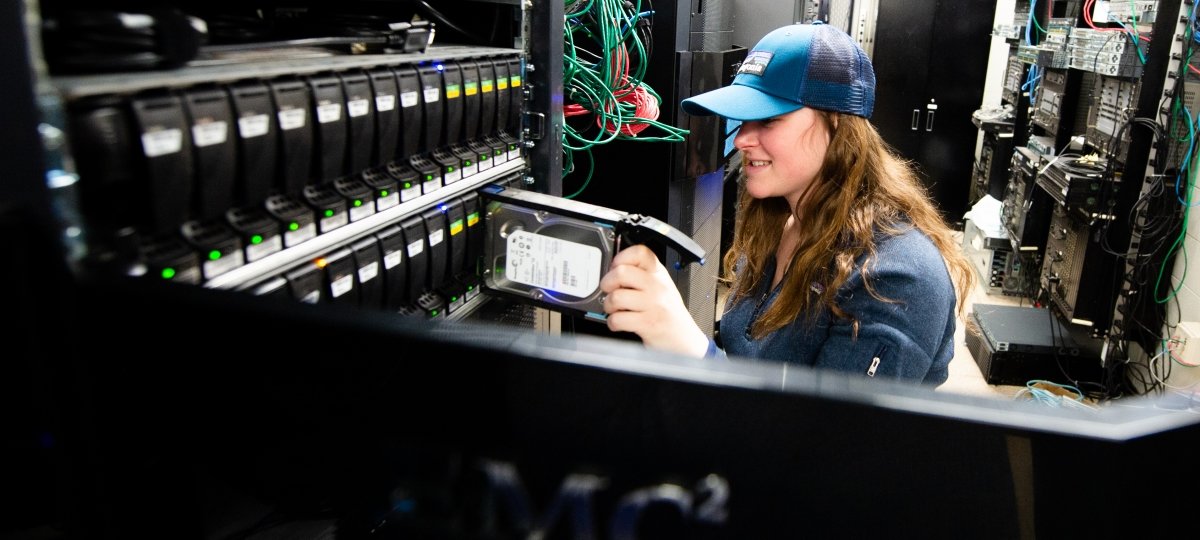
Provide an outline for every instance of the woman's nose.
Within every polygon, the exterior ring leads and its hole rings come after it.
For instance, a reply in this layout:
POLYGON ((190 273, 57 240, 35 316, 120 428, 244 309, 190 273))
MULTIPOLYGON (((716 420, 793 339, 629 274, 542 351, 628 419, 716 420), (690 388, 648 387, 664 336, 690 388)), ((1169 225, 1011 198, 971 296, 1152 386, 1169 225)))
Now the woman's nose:
POLYGON ((755 145, 757 141, 757 122, 744 122, 739 126, 737 135, 735 136, 734 143, 735 148, 741 150, 755 145))

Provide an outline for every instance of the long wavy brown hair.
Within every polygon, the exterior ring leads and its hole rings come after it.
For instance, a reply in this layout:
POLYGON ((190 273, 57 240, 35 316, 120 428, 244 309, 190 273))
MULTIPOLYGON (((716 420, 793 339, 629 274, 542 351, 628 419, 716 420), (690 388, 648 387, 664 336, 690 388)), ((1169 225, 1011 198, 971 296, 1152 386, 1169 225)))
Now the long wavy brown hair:
POLYGON ((965 314, 965 300, 975 284, 975 273, 955 240, 954 233, 937 210, 912 166, 893 152, 866 118, 817 110, 832 135, 822 166, 793 211, 783 197, 755 199, 742 190, 739 196, 737 221, 732 247, 725 255, 726 280, 737 284, 732 292, 733 300, 750 294, 760 285, 765 265, 777 248, 786 221, 793 213, 803 218, 797 225, 800 238, 776 300, 753 324, 750 335, 758 339, 796 320, 804 312, 814 321, 817 313, 813 305, 823 305, 839 318, 854 319, 835 303, 836 293, 853 272, 855 261, 866 253, 861 273, 869 293, 881 301, 894 302, 873 290, 869 268, 876 251, 876 234, 896 235, 913 226, 926 234, 941 252, 957 292, 957 313, 961 319, 965 314), (734 267, 739 262, 745 267, 738 270, 742 279, 734 280, 734 267))

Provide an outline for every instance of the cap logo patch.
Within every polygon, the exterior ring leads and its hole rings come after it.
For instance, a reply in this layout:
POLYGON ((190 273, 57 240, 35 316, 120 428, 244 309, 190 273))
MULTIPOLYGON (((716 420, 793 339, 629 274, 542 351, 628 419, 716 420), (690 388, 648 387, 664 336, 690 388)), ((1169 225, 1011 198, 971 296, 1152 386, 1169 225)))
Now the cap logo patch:
POLYGON ((762 76, 765 70, 773 57, 773 53, 768 51, 752 51, 747 56, 739 68, 737 74, 750 74, 758 76, 762 76))

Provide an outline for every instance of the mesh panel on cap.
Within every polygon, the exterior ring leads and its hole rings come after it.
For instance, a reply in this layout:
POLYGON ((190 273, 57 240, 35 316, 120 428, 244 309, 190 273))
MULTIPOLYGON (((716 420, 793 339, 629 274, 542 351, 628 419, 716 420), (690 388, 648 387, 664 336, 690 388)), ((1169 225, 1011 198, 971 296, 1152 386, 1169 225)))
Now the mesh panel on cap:
POLYGON ((874 75, 868 60, 849 36, 831 27, 820 27, 813 34, 810 49, 806 83, 802 99, 808 106, 869 117, 873 106, 874 75))
POLYGON ((831 83, 850 84, 857 79, 859 71, 859 60, 852 44, 832 42, 836 40, 841 42, 845 38, 838 33, 826 32, 816 32, 810 46, 809 78, 831 83))

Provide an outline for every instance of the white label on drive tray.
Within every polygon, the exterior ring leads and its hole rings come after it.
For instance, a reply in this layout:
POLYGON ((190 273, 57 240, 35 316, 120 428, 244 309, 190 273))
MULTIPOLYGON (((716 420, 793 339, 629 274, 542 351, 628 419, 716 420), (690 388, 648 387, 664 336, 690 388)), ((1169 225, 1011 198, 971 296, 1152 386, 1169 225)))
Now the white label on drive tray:
POLYGON ((505 276, 512 281, 582 298, 588 297, 598 288, 602 255, 599 248, 524 231, 516 231, 507 237, 505 276))
POLYGON ((317 118, 318 122, 323 124, 338 121, 341 119, 342 104, 338 103, 330 103, 317 106, 317 118))
POLYGON ((307 114, 305 109, 297 108, 278 111, 278 115, 280 128, 285 131, 304 127, 306 123, 306 118, 307 114))
POLYGON ((331 282, 331 294, 335 299, 353 290, 354 280, 353 274, 347 274, 331 282))
POLYGON ((367 99, 360 99, 356 100, 347 101, 347 112, 350 117, 360 117, 366 115, 370 112, 370 101, 367 99))
POLYGON ((216 121, 192 125, 193 144, 198 147, 205 147, 223 143, 227 141, 228 137, 228 124, 223 121, 216 121))
POLYGON ((411 258, 423 252, 424 242, 419 239, 408 244, 407 248, 407 252, 410 258, 411 258))
POLYGON ((181 130, 177 129, 161 129, 163 130, 151 131, 142 134, 141 139, 145 156, 150 157, 156 157, 175 153, 179 152, 182 148, 183 135, 181 130))
POLYGON ((391 111, 395 108, 396 100, 396 96, 388 94, 380 94, 375 97, 376 109, 381 112, 391 111))
POLYGON ((396 250, 384 255, 383 260, 385 269, 390 269, 401 263, 403 259, 403 255, 401 250, 396 250))
POLYGON ((358 268, 359 283, 365 283, 375 278, 379 273, 379 265, 377 262, 373 262, 365 266, 358 268))
POLYGON ((247 139, 264 135, 269 132, 269 123, 270 119, 267 114, 258 114, 240 118, 238 121, 239 133, 243 139, 247 139))

